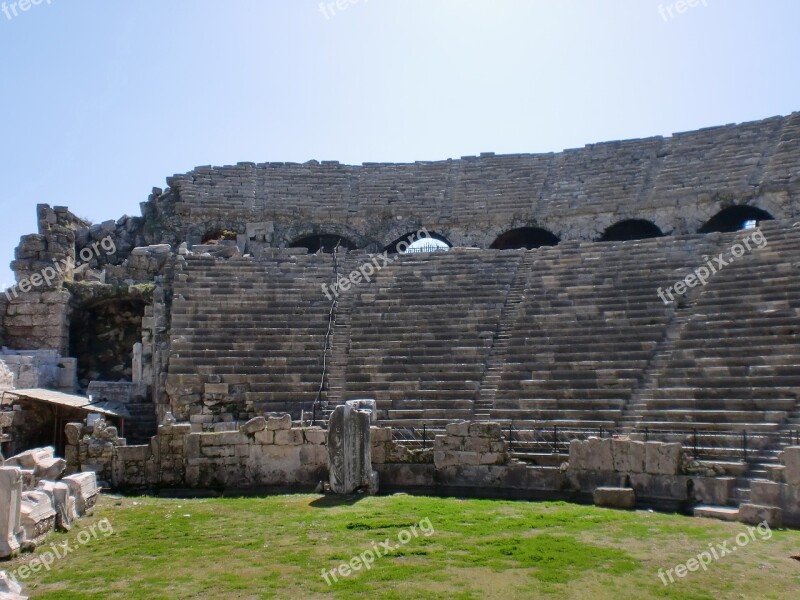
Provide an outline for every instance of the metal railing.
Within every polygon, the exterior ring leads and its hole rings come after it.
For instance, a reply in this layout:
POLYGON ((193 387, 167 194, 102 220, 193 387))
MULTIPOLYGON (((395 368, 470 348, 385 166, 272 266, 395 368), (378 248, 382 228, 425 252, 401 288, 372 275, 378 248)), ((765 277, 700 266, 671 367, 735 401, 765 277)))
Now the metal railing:
POLYGON ((577 429, 554 426, 531 429, 516 429, 512 423, 504 431, 510 450, 524 458, 524 454, 568 454, 571 440, 584 440, 594 437, 602 439, 607 438, 624 437, 642 441, 656 441, 668 443, 680 443, 697 460, 730 460, 755 461, 772 451, 794 444, 800 445, 800 430, 775 432, 761 432, 735 431, 723 432, 698 429, 676 430, 660 430, 645 428, 640 430, 624 433, 619 430, 605 428, 589 429, 577 429))
MULTIPOLYGON (((583 429, 552 426, 537 428, 518 428, 512 423, 503 427, 503 435, 508 442, 509 451, 522 460, 528 456, 546 454, 559 454, 568 455, 570 442, 574 440, 586 440, 593 437, 602 439, 617 438, 629 438, 641 441, 656 441, 668 443, 681 443, 690 456, 698 460, 709 460, 755 462, 784 447, 792 445, 800 445, 800 430, 773 432, 728 431, 724 432, 698 429, 672 430, 645 428, 631 432, 601 427, 590 429, 583 429)), ((413 449, 432 448, 436 436, 446 433, 442 426, 429 426, 413 427, 392 425, 392 440, 413 449)))
POLYGON ((446 252, 451 249, 448 247, 435 244, 426 244, 415 247, 408 247, 404 253, 408 254, 429 253, 442 252, 446 252))
POLYGON ((392 426, 392 440, 402 444, 411 449, 425 449, 432 448, 435 437, 445 433, 444 429, 440 427, 429 427, 424 424, 421 428, 397 426, 392 426))

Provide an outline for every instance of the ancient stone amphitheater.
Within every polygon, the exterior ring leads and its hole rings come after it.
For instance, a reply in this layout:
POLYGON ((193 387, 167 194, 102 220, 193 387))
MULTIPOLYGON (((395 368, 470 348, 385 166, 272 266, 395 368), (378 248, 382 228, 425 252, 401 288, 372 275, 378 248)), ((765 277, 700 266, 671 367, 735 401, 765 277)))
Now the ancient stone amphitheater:
POLYGON ((639 498, 728 505, 732 515, 740 504, 783 513, 785 521, 800 519, 800 457, 795 452, 800 426, 800 114, 649 139, 598 144, 554 154, 493 155, 410 164, 271 163, 201 168, 169 178, 167 190, 155 189, 138 216, 92 225, 62 207, 38 206, 39 233, 22 238, 13 265, 19 284, 0 298, 1 377, 17 412, 3 439, 9 452, 44 443, 61 444, 75 468, 96 467, 119 487, 302 484, 317 481, 325 466, 324 456, 310 451, 334 408, 352 399, 374 398, 380 427, 373 439, 373 460, 385 485, 515 490, 519 493, 584 493, 606 485, 635 489, 639 498), (59 433, 75 413, 53 418, 42 406, 40 389, 87 393, 113 417, 124 417, 127 443, 99 457, 59 433), (280 452, 276 470, 253 447, 268 431, 270 443, 300 448, 294 468, 280 452), (449 247, 449 251, 403 250, 421 232, 449 247), (678 443, 684 447, 677 462, 667 466, 655 454, 678 443), (580 441, 592 439, 597 459, 582 453, 580 441), (498 423, 500 428, 461 426, 458 421, 498 423), (51 265, 60 267, 55 277, 39 277, 51 265), (294 425, 273 415, 289 413, 294 425))

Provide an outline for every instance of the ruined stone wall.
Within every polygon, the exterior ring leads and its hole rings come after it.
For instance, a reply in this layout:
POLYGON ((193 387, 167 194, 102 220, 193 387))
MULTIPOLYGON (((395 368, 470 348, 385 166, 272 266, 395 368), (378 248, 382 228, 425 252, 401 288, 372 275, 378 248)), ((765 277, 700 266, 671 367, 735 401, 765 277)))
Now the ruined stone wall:
POLYGON ((113 486, 120 489, 140 489, 164 487, 187 487, 207 489, 271 486, 314 486, 327 477, 326 432, 319 427, 293 427, 289 414, 282 417, 256 418, 236 431, 216 433, 193 433, 190 424, 162 425, 148 446, 120 446, 115 448, 112 462, 113 486))
POLYGON ((795 169, 800 152, 800 112, 790 116, 647 139, 596 144, 556 154, 465 157, 460 160, 406 164, 368 164, 352 167, 334 162, 243 164, 221 168, 203 167, 168 179, 169 190, 156 190, 143 208, 147 243, 199 243, 205 234, 214 229, 232 230, 247 242, 284 247, 301 237, 324 232, 347 237, 361 248, 378 250, 400 237, 425 225, 455 244, 488 248, 498 235, 516 226, 535 225, 549 230, 564 240, 596 240, 608 226, 625 219, 649 219, 665 233, 692 233, 723 208, 742 203, 766 210, 779 220, 800 216, 800 177, 795 169))

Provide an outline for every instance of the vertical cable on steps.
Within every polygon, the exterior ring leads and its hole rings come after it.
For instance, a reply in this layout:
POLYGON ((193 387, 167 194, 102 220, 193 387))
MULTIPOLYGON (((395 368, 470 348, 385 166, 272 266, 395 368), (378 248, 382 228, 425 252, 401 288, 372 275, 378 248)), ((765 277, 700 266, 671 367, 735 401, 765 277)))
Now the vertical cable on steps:
POLYGON ((316 411, 321 402, 322 394, 324 390, 327 373, 327 362, 330 343, 336 319, 336 312, 338 304, 338 295, 336 292, 336 283, 339 279, 338 262, 338 253, 340 246, 338 242, 332 253, 333 261, 333 284, 332 288, 334 292, 329 313, 329 321, 324 343, 323 347, 322 368, 321 380, 316 397, 312 406, 312 414, 311 425, 314 426, 316 422, 316 411))

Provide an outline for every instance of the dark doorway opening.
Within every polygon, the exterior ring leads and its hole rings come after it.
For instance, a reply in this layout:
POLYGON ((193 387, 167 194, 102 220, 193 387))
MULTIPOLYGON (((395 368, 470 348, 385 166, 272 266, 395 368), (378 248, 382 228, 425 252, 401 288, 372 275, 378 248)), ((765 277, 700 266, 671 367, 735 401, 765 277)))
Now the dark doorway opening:
POLYGON ((103 381, 112 382, 132 380, 132 353, 134 345, 142 340, 142 321, 146 305, 143 301, 131 299, 114 299, 99 302, 75 309, 70 324, 70 356, 78 358, 78 376, 80 388, 86 389, 91 381, 103 381))
POLYGON ((707 222, 700 228, 699 233, 726 232, 734 232, 749 228, 761 221, 771 220, 775 219, 769 213, 763 210, 753 207, 742 205, 727 208, 721 211, 707 222))
POLYGON ((519 249, 534 249, 547 246, 555 246, 560 243, 560 239, 552 233, 544 229, 529 227, 524 227, 511 230, 504 233, 497 238, 490 247, 492 249, 502 250, 519 249))
POLYGON ((627 241, 648 239, 660 237, 664 235, 660 228, 650 221, 638 219, 633 219, 620 222, 606 229, 599 241, 627 241))
POLYGON ((329 234, 320 234, 305 237, 295 241, 290 244, 290 248, 305 248, 309 253, 314 254, 321 250, 324 253, 332 254, 337 247, 341 250, 349 251, 357 249, 357 245, 345 237, 329 234))

